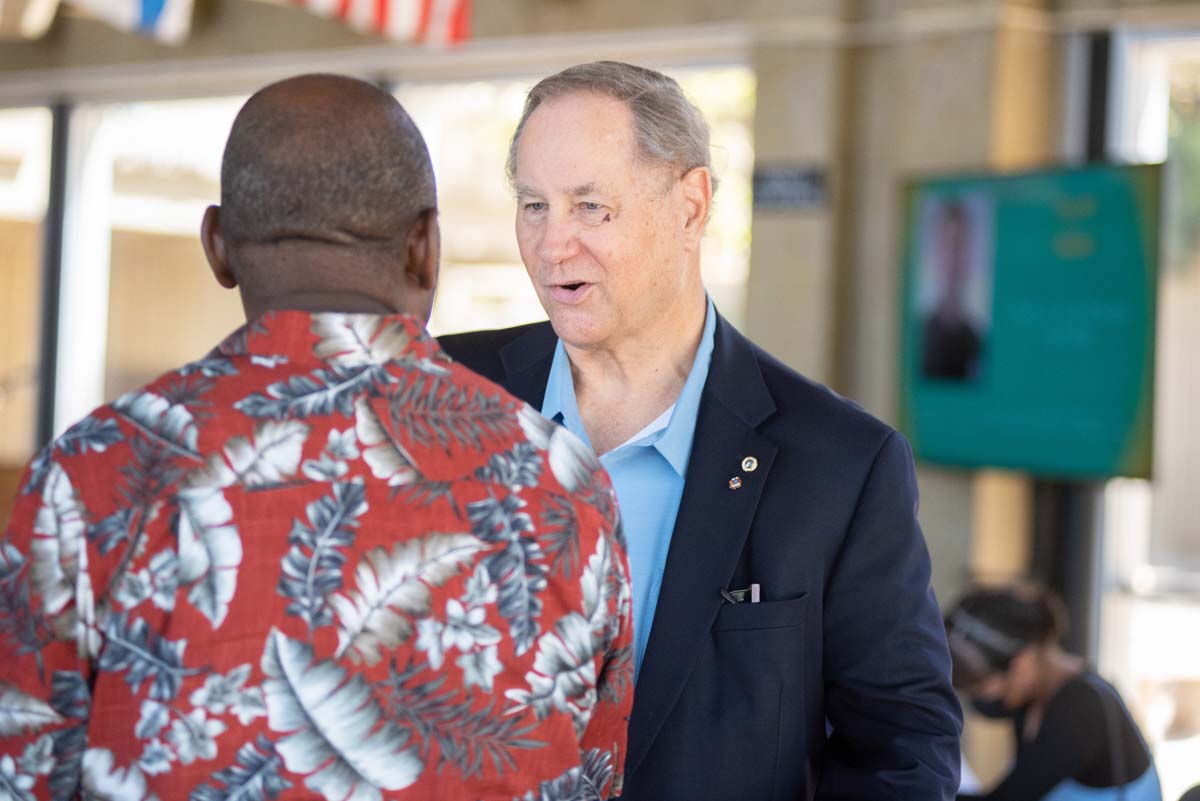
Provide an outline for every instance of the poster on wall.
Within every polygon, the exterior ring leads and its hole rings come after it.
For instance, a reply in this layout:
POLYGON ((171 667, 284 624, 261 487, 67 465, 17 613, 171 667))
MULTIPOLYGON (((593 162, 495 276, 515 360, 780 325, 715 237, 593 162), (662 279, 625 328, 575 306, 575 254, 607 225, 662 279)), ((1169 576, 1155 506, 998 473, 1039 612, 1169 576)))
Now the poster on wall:
POLYGON ((1154 361, 1161 165, 1093 165, 1014 174, 942 176, 909 182, 905 191, 901 355, 900 423, 919 459, 948 466, 1011 468, 1060 478, 1150 477, 1152 461, 1154 361))

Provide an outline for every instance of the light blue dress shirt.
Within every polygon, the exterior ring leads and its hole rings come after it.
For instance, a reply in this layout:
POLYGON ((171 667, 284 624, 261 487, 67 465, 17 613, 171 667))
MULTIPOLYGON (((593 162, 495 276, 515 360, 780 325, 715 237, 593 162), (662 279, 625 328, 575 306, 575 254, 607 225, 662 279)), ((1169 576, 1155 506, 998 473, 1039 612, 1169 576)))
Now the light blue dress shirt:
MULTIPOLYGON (((640 668, 654 614, 690 457, 703 387, 706 382, 714 346, 715 309, 709 298, 703 334, 689 375, 674 405, 621 446, 599 457, 611 479, 620 507, 628 549, 632 590, 635 651, 635 677, 640 668)), ((579 412, 568 356, 560 339, 556 347, 541 410, 544 416, 554 419, 591 446, 579 412)))

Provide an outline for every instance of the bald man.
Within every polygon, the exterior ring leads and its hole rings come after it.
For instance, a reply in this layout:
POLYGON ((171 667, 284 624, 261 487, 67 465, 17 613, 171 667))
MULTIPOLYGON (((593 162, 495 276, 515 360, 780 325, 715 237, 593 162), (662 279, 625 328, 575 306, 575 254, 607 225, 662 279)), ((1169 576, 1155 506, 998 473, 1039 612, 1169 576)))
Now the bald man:
POLYGON ((204 248, 217 281, 240 292, 248 322, 205 356, 93 412, 38 455, 29 467, 0 555, 0 798, 216 799, 496 799, 605 798, 620 791, 633 665, 627 560, 610 483, 589 449, 506 392, 452 362, 425 332, 436 280, 439 244, 433 172, 421 134, 394 98, 370 84, 334 76, 304 76, 267 87, 249 100, 233 124, 221 171, 221 206, 208 208, 201 227, 204 248))

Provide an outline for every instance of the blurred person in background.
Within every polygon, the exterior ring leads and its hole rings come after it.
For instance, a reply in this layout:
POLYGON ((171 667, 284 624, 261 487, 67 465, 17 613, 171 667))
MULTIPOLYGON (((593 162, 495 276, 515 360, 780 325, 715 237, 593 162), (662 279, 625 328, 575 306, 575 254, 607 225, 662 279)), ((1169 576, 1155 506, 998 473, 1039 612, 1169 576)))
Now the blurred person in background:
POLYGON ((1017 749, 1011 770, 990 793, 959 795, 959 801, 1162 801, 1158 778, 1149 749, 1117 690, 1077 656, 1067 652, 1059 645, 1067 624, 1065 605, 1049 591, 1030 587, 978 589, 967 594, 945 618, 953 662, 954 684, 984 717, 1012 720, 1017 749))
POLYGON ((953 692, 943 622, 930 585, 930 558, 916 517, 917 489, 911 453, 904 437, 848 401, 796 373, 752 343, 719 314, 703 286, 700 255, 714 188, 707 123, 672 78, 652 70, 612 61, 573 66, 533 87, 511 144, 508 172, 517 196, 516 231, 520 253, 550 322, 442 338, 445 350, 589 441, 614 481, 630 549, 637 669, 624 794, 629 801, 950 800, 958 786, 961 711, 953 692))
POLYGON ((248 322, 207 355, 92 413, 44 450, 29 467, 0 555, 0 799, 216 800, 220 799, 489 800, 602 798, 619 791, 632 684, 628 573, 612 489, 590 450, 503 390, 449 360, 426 331, 438 269, 439 241, 434 177, 422 135, 392 95, 366 82, 328 75, 299 77, 263 88, 244 105, 233 124, 222 162, 221 205, 206 211, 201 238, 214 275, 224 287, 239 287, 248 322))
POLYGON ((922 373, 926 378, 962 381, 978 378, 983 338, 978 322, 972 318, 966 295, 971 278, 973 239, 972 220, 966 206, 960 201, 949 200, 938 205, 931 227, 932 244, 929 249, 933 264, 925 269, 937 280, 939 290, 938 299, 923 322, 922 347, 922 373))

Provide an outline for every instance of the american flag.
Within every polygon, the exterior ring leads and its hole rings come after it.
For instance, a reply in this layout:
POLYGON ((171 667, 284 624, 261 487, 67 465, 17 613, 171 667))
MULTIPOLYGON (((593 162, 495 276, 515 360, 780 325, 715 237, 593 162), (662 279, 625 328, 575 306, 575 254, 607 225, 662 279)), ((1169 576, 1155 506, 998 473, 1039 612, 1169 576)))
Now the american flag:
POLYGON ((464 41, 469 37, 470 0, 289 0, 293 4, 321 16, 338 20, 360 31, 377 34, 396 40, 434 44, 446 44, 464 41))

